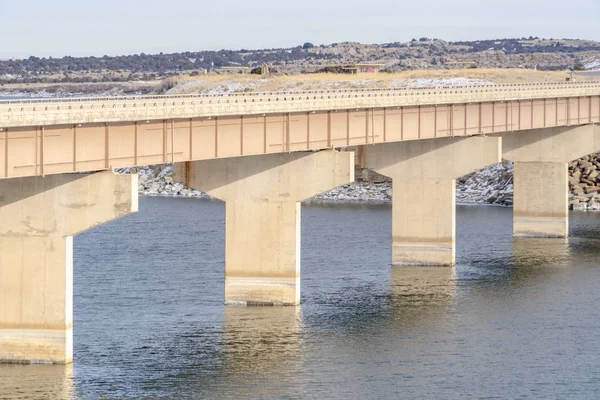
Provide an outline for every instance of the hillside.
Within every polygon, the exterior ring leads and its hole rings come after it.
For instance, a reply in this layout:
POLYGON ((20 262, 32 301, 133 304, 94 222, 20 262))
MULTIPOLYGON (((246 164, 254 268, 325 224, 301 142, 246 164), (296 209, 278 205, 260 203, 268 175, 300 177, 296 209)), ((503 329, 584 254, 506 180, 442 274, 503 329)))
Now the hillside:
POLYGON ((448 42, 436 39, 422 38, 403 43, 398 42, 382 44, 338 43, 316 46, 309 43, 292 48, 284 49, 200 51, 168 54, 140 54, 123 56, 44 58, 30 57, 26 59, 0 61, 0 84, 47 83, 100 83, 104 82, 153 81, 172 75, 186 75, 195 76, 212 70, 219 74, 218 68, 225 66, 242 66, 255 67, 267 62, 283 74, 294 74, 315 72, 327 66, 364 62, 377 62, 385 64, 386 70, 390 72, 430 69, 450 69, 462 66, 462 62, 475 63, 476 68, 523 68, 543 70, 600 69, 600 42, 574 39, 543 39, 531 38, 487 40, 463 42, 448 42))

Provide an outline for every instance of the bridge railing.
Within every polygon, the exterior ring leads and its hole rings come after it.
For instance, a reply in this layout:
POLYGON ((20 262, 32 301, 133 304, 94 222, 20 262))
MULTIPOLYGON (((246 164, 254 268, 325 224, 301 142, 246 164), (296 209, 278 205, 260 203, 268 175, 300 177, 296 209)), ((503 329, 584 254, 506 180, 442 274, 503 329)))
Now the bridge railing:
POLYGON ((65 124, 91 123, 240 115, 253 115, 351 109, 428 105, 457 104, 478 102, 519 101, 552 98, 600 96, 600 82, 570 83, 546 83, 467 86, 448 86, 420 88, 355 89, 331 90, 294 91, 205 95, 129 96, 77 98, 55 98, 0 101, 0 128, 65 124))
POLYGON ((31 104, 93 102, 137 100, 135 101, 150 100, 187 99, 204 98, 245 98, 301 95, 350 94, 376 93, 385 92, 391 93, 406 92, 419 92, 435 90, 480 90, 487 89, 500 90, 513 88, 527 90, 534 89, 549 89, 565 87, 572 88, 600 85, 600 81, 588 81, 575 84, 567 82, 547 82, 533 83, 470 85, 444 86, 437 85, 418 87, 376 88, 340 89, 323 90, 291 91, 247 92, 218 93, 210 94, 193 94, 159 95, 113 96, 69 97, 63 98, 57 97, 22 99, 10 99, 0 100, 0 105, 21 104, 31 104))

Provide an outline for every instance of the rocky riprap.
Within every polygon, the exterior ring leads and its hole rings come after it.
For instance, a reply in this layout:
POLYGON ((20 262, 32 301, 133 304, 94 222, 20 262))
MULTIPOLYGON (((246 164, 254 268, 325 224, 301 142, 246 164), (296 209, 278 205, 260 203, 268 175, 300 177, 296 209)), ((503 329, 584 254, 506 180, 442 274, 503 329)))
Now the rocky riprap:
POLYGON ((570 208, 574 210, 600 210, 600 153, 596 153, 582 158, 569 164, 569 186, 570 190, 569 199, 570 208))
POLYGON ((116 169, 116 172, 125 174, 138 173, 139 177, 138 193, 151 196, 153 195, 197 197, 204 198, 210 198, 211 196, 197 190, 194 190, 178 182, 174 182, 173 178, 174 170, 172 165, 166 164, 150 165, 152 166, 124 168, 116 169))
MULTIPOLYGON (((513 164, 508 161, 503 161, 469 175, 457 179, 456 195, 458 204, 490 204, 506 206, 513 206, 513 164)), ((600 153, 582 158, 569 164, 570 208, 576 210, 600 210, 600 153)), ((357 170, 356 177, 356 182, 340 187, 314 197, 313 201, 358 201, 387 202, 391 201, 392 193, 391 180, 381 175, 364 170, 357 170)), ((146 195, 182 196, 189 197, 211 198, 206 194, 187 187, 173 180, 173 165, 154 165, 152 166, 117 169, 118 173, 139 173, 139 193, 146 195)))

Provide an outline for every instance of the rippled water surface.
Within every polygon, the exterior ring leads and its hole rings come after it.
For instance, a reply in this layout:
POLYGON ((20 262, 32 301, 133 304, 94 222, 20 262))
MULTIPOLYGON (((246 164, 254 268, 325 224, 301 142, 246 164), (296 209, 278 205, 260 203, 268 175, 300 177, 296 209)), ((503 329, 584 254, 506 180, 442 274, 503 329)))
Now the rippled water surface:
POLYGON ((72 366, 30 366, 0 365, 0 399, 171 398, 175 399, 260 398, 599 398, 600 390, 600 214, 572 213, 570 240, 512 239, 512 209, 470 206, 457 208, 457 268, 390 268, 391 208, 386 205, 312 205, 302 207, 302 306, 297 308, 248 308, 224 306, 224 204, 196 199, 142 198, 139 213, 81 235, 75 239, 74 362, 72 366))

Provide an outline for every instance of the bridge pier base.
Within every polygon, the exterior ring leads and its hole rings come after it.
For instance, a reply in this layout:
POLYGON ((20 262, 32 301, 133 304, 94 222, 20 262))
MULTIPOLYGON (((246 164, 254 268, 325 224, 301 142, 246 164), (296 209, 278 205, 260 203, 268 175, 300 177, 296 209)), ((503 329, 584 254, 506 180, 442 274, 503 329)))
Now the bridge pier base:
POLYGON ((72 237, 78 233, 137 211, 137 175, 117 175, 107 171, 88 175, 57 175, 42 177, 18 178, 0 181, 0 362, 27 363, 71 363, 73 355, 72 323, 73 305, 73 252, 72 237))
POLYGON ((323 151, 316 153, 277 154, 190 162, 176 164, 176 179, 190 187, 207 193, 226 202, 226 245, 225 300, 226 304, 259 305, 298 305, 300 301, 300 202, 354 180, 354 154, 350 152, 323 151))
POLYGON ((568 162, 600 150, 600 127, 593 125, 572 127, 547 128, 511 133, 502 133, 503 157, 514 162, 514 181, 513 234, 517 237, 568 237, 568 162))
POLYGON ((467 138, 445 138, 364 146, 361 163, 364 168, 372 169, 381 174, 392 178, 393 189, 392 206, 392 264, 397 265, 454 265, 455 258, 455 179, 459 177, 500 161, 501 143, 500 138, 478 137, 467 138))

